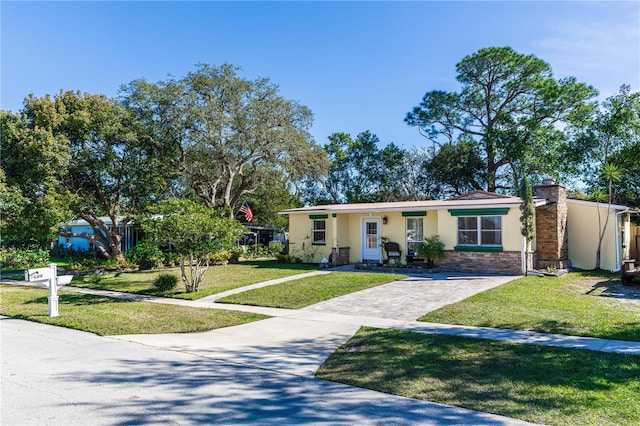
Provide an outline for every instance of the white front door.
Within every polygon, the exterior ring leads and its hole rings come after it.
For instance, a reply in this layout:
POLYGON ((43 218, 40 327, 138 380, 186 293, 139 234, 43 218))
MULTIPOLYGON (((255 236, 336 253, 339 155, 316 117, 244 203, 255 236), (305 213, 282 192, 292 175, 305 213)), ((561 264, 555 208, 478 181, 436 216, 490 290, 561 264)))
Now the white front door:
POLYGON ((363 261, 372 261, 381 262, 380 232, 381 224, 379 218, 363 218, 362 229, 362 257, 363 261))

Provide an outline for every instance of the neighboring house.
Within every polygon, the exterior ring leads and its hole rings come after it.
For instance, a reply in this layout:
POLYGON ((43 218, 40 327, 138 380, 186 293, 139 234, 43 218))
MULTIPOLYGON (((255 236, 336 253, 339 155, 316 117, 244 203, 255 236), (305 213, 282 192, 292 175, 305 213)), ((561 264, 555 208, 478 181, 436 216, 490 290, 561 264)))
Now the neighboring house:
MULTIPOLYGON (((289 215, 289 240, 291 253, 319 263, 322 258, 331 258, 332 263, 382 262, 384 257, 381 242, 383 238, 400 244, 404 260, 426 236, 438 235, 445 244, 445 257, 440 262, 441 269, 455 271, 520 274, 526 270, 525 244, 521 233, 520 212, 521 198, 481 191, 475 191, 462 196, 446 200, 324 205, 284 210, 279 213, 289 215)), ((565 268, 571 265, 587 269, 594 268, 598 235, 597 209, 600 208, 603 224, 607 213, 607 205, 567 199, 565 188, 549 179, 536 188, 536 239, 533 244, 535 268, 565 268)), ((601 268, 614 270, 619 268, 621 260, 628 256, 630 215, 639 211, 622 206, 611 206, 609 223, 602 247, 601 268)))
MULTIPOLYGON (((72 234, 92 236, 95 232, 86 220, 75 220, 65 224, 58 238, 58 245, 71 250, 92 252, 95 250, 90 244, 87 238, 68 236, 64 234, 72 234)), ((248 231, 243 238, 241 242, 245 245, 253 245, 255 244, 268 245, 272 242, 279 242, 286 245, 286 232, 278 228, 253 226, 246 226, 248 231)), ((122 241, 122 250, 123 252, 135 246, 142 237, 142 231, 130 222, 126 226, 122 241)), ((110 218, 106 217, 101 217, 105 224, 112 230, 112 222, 110 218)))
MULTIPOLYGON (((75 220, 65 224, 58 238, 58 245, 71 250, 92 252, 96 249, 91 246, 87 238, 77 237, 69 237, 64 235, 69 233, 73 234, 90 236, 94 234, 94 230, 86 220, 75 220)), ((142 236, 142 231, 128 223, 126 227, 122 240, 122 248, 123 252, 135 246, 142 236)), ((100 218, 111 230, 113 226, 113 221, 108 217, 102 217, 100 218)))

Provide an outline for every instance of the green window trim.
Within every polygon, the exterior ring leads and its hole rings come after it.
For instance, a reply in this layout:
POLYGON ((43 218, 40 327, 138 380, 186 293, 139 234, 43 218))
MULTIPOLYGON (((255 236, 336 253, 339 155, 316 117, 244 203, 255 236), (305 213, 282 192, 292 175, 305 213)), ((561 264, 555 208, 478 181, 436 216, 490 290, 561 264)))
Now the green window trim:
POLYGON ((402 216, 405 217, 422 217, 427 215, 427 212, 425 211, 404 211, 406 212, 402 212, 402 216))
POLYGON ((332 217, 335 218, 337 217, 337 214, 336 213, 332 213, 332 217))
POLYGON ((473 252, 485 252, 494 253, 503 252, 503 246, 478 246, 474 245, 468 246, 462 245, 458 245, 454 247, 454 251, 473 252))
POLYGON ((314 215, 309 215, 309 219, 326 219, 328 218, 328 214, 318 214, 314 215))
POLYGON ((448 209, 449 213, 453 216, 492 216, 507 215, 510 209, 508 208, 478 208, 474 209, 448 209))

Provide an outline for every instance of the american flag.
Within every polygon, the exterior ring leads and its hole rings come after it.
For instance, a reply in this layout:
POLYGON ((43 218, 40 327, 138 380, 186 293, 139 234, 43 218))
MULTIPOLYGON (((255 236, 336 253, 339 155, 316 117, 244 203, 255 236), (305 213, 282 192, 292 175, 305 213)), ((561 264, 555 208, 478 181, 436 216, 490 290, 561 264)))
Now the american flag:
POLYGON ((248 223, 252 220, 253 216, 253 212, 247 201, 245 201, 239 209, 239 212, 244 213, 246 219, 248 223))

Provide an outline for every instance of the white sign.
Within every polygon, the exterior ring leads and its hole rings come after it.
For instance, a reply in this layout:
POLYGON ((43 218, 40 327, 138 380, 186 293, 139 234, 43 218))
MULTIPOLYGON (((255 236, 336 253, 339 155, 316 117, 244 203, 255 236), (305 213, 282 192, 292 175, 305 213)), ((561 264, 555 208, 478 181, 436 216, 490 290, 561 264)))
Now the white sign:
POLYGON ((48 268, 41 268, 25 270, 25 281, 30 282, 43 281, 48 280, 52 278, 52 269, 47 267, 48 268))

